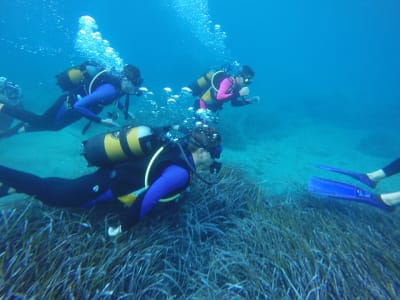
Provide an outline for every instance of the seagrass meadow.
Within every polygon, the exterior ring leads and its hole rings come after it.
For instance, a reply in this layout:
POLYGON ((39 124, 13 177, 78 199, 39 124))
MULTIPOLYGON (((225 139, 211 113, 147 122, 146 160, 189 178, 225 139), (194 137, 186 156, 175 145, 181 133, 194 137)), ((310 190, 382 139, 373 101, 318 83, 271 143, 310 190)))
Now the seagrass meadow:
POLYGON ((399 221, 397 213, 382 217, 383 213, 356 205, 345 205, 312 198, 298 187, 288 202, 278 196, 270 198, 267 192, 247 182, 241 174, 226 167, 221 171, 219 184, 208 190, 201 182, 195 181, 189 196, 185 197, 179 205, 174 204, 164 208, 162 212, 145 220, 131 231, 115 239, 108 238, 105 230, 107 225, 116 222, 116 214, 99 210, 83 213, 72 210, 61 210, 42 206, 36 201, 18 201, 18 205, 3 211, 0 220, 0 293, 4 299, 357 299, 397 299, 400 275, 399 260, 399 221))

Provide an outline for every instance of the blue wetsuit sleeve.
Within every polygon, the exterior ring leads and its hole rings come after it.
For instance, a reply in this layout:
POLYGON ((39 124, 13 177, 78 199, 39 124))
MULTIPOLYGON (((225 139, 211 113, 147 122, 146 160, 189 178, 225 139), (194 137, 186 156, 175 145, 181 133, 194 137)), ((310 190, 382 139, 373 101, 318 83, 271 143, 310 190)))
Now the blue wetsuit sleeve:
POLYGON ((140 209, 139 219, 141 220, 158 202, 159 200, 176 191, 182 190, 189 184, 190 175, 187 170, 179 166, 175 165, 171 165, 166 168, 162 173, 160 177, 150 186, 145 195, 140 209))
POLYGON ((74 109, 85 117, 95 122, 100 122, 101 118, 91 111, 91 107, 98 105, 104 106, 112 103, 117 94, 117 90, 115 88, 112 84, 107 83, 101 85, 97 88, 90 94, 78 100, 73 106, 74 109))

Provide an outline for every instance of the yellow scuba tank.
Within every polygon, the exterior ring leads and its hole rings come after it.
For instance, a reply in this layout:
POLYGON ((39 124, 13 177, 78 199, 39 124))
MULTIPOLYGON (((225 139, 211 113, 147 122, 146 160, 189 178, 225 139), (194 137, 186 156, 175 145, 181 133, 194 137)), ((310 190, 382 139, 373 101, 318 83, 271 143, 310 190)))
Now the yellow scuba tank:
POLYGON ((119 162, 137 159, 147 155, 156 149, 160 144, 158 136, 156 136, 151 128, 146 126, 139 126, 135 127, 127 126, 120 130, 95 136, 83 142, 83 150, 82 154, 91 166, 109 166, 119 162))
POLYGON ((211 84, 211 80, 214 72, 214 70, 209 70, 209 71, 203 74, 195 81, 189 85, 192 91, 192 95, 195 96, 199 96, 203 94, 206 90, 210 88, 211 84))
POLYGON ((74 91, 78 87, 83 84, 87 85, 92 84, 92 81, 95 80, 102 74, 110 70, 105 70, 102 66, 94 62, 87 61, 78 66, 72 67, 60 73, 55 76, 58 84, 63 91, 74 91))
POLYGON ((74 67, 57 74, 56 77, 57 83, 63 91, 68 91, 73 89, 85 80, 84 73, 78 68, 80 67, 74 67))
POLYGON ((205 73, 194 82, 188 86, 191 88, 193 97, 194 96, 201 96, 208 92, 213 92, 218 91, 219 85, 223 79, 229 76, 224 70, 216 70, 212 69, 205 73))

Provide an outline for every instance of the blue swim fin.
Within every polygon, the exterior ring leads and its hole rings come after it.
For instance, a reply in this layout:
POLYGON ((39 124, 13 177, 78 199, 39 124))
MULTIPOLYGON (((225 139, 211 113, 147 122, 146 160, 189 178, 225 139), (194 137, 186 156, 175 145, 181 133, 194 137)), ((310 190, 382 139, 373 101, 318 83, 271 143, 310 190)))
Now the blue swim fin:
POLYGON ((376 182, 371 180, 366 174, 346 170, 334 167, 325 165, 314 165, 318 168, 333 172, 342 174, 350 177, 359 181, 364 184, 365 184, 370 187, 375 188, 377 184, 376 182))
POLYGON ((312 177, 308 183, 308 189, 310 193, 325 197, 329 197, 334 198, 352 201, 363 203, 377 207, 383 209, 387 211, 393 211, 395 208, 391 206, 387 205, 381 200, 380 195, 371 193, 356 186, 344 183, 331 180, 324 179, 316 177, 312 177))

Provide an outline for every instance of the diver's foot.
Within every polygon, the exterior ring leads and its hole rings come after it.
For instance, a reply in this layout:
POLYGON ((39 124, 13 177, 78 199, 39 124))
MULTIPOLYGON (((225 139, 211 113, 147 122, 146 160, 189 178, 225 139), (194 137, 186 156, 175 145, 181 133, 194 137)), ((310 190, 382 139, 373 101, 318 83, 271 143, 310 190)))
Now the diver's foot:
POLYGON ((0 134, 0 138, 4 138, 12 136, 26 131, 25 123, 18 123, 18 124, 11 128, 3 131, 0 134))
POLYGON ((375 185, 377 185, 379 181, 385 178, 386 176, 385 172, 381 169, 368 173, 366 173, 366 175, 371 181, 375 182, 375 185))
POLYGON ((400 191, 397 192, 387 193, 385 193, 380 195, 380 199, 387 205, 395 207, 396 206, 400 205, 400 191))
POLYGON ((16 192, 15 189, 1 183, 0 184, 0 197, 3 197, 16 192))
POLYGON ((390 202, 386 200, 380 195, 378 193, 377 195, 373 195, 373 200, 380 205, 380 207, 386 211, 391 212, 395 211, 396 207, 387 202, 390 202))

